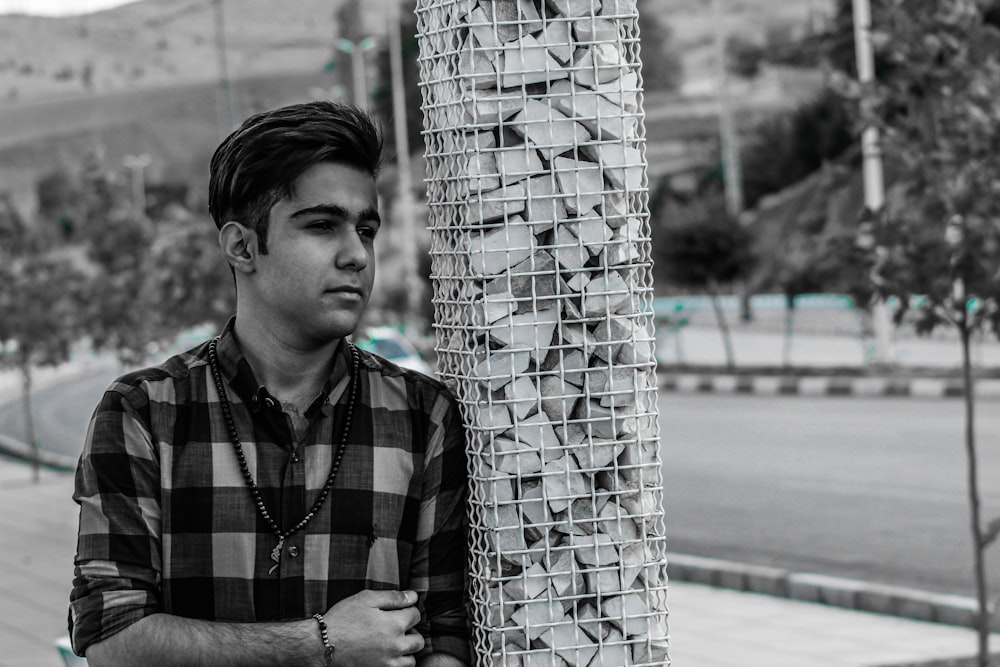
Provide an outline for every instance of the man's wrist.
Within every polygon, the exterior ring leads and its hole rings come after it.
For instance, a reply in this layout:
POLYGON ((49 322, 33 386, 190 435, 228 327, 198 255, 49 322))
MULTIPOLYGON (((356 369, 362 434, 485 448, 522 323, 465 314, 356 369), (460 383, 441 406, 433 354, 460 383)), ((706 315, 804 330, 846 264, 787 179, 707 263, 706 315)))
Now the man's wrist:
POLYGON ((324 667, 334 667, 333 659, 335 650, 335 647, 330 640, 327 625, 324 616, 316 612, 312 617, 316 621, 323 649, 323 663, 324 667))

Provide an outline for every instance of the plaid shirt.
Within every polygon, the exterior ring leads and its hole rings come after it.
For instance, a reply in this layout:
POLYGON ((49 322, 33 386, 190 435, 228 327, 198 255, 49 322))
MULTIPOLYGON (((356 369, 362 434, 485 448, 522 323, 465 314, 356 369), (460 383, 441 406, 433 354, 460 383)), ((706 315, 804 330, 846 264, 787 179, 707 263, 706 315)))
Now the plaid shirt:
MULTIPOLYGON (((416 627, 427 640, 423 653, 442 652, 470 660, 464 604, 466 460, 458 406, 442 384, 360 350, 358 398, 342 463, 327 501, 303 529, 286 538, 278 569, 269 576, 276 537, 260 516, 244 480, 229 436, 208 359, 207 343, 157 366, 125 375, 110 386, 93 416, 76 476, 75 498, 81 509, 74 582, 70 603, 70 630, 77 654, 148 615, 160 612, 206 620, 245 622, 303 619, 365 589, 412 589, 418 591, 422 622, 416 627)), ((267 509, 285 531, 305 516, 326 481, 348 409, 350 354, 342 343, 328 385, 306 413, 310 425, 296 447, 293 427, 277 401, 257 382, 232 333, 230 321, 218 345, 218 361, 248 465, 267 509)))

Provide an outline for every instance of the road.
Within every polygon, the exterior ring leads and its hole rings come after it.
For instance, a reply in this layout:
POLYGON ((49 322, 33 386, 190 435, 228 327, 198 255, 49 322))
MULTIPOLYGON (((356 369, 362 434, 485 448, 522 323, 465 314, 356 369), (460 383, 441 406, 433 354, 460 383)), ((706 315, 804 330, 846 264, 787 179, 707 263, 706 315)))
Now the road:
MULTIPOLYGON (((971 557, 962 435, 961 400, 832 398, 662 393, 660 400, 667 527, 670 551, 849 577, 949 593, 972 595, 971 557)), ((115 370, 110 366, 103 372, 39 392, 35 399, 39 436, 44 448, 75 456, 79 453, 88 418, 115 370)), ((985 517, 1000 516, 1000 411, 994 402, 982 402, 978 413, 985 517)), ((0 432, 17 437, 22 435, 19 404, 0 408, 0 432)), ((1000 548, 994 548, 989 560, 994 582, 1000 572, 1000 548)))
MULTIPOLYGON (((968 595, 972 594, 971 542, 965 493, 966 483, 961 400, 830 398, 661 394, 660 402, 666 517, 670 551, 968 595)), ((1000 414, 995 403, 981 402, 978 428, 985 517, 1000 515, 1000 414)), ((1000 554, 995 547, 990 557, 992 580, 1000 570, 1000 554)))

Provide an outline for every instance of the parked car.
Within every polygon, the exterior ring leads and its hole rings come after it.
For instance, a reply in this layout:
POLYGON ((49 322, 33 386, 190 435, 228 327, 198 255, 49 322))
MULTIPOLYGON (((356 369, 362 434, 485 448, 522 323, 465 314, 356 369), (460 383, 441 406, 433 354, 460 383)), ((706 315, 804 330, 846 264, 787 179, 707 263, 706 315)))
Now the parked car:
POLYGON ((411 341, 399 330, 388 326, 369 328, 355 335, 353 341, 359 348, 372 352, 404 368, 415 370, 429 376, 434 376, 434 371, 426 362, 411 341))

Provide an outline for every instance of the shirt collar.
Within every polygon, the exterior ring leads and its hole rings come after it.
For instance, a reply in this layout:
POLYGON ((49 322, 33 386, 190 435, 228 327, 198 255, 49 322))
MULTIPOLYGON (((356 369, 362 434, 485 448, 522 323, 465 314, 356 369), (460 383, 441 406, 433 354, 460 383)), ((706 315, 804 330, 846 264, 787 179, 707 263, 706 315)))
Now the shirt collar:
MULTIPOLYGON (((266 398, 273 397, 264 385, 260 384, 241 349, 234 330, 236 316, 229 319, 220 335, 216 351, 222 377, 241 399, 245 403, 255 412, 265 405, 266 398)), ((333 368, 320 394, 305 413, 308 419, 316 409, 328 410, 330 405, 338 401, 346 389, 350 381, 351 357, 346 339, 342 339, 335 350, 333 368)))

